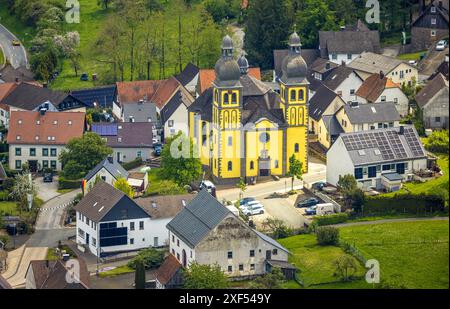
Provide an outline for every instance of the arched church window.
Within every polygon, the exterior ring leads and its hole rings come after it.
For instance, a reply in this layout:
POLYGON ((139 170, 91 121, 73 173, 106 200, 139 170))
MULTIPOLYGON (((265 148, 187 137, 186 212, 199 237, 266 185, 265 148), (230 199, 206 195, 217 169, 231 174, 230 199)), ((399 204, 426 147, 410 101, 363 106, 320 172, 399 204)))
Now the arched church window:
POLYGON ((237 94, 236 93, 232 93, 232 98, 231 102, 232 104, 236 104, 237 102, 237 94))
POLYGON ((230 161, 229 160, 227 165, 229 166, 227 166, 228 170, 228 171, 232 171, 232 162, 230 161))
POLYGON ((290 115, 290 124, 293 125, 297 124, 297 115, 296 110, 295 108, 291 108, 290 115))
POLYGON ((298 108, 298 124, 303 124, 303 110, 302 108, 298 108))
POLYGON ((250 164, 250 170, 254 170, 254 161, 251 161, 250 164))
POLYGON ((230 94, 226 93, 224 95, 224 104, 229 104, 229 95, 230 94))
POLYGON ((290 93, 290 100, 292 101, 296 101, 296 92, 295 90, 291 90, 290 93))
POLYGON ((299 152, 299 145, 297 142, 294 146, 294 152, 297 153, 299 152))
POLYGON ((299 91, 299 99, 300 101, 304 100, 304 91, 305 90, 301 89, 299 91))

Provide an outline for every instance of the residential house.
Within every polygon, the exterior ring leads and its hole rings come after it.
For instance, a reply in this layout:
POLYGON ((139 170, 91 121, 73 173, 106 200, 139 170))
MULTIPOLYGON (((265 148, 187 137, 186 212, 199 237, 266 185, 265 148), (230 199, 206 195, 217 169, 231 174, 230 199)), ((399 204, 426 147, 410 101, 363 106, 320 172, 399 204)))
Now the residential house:
POLYGON ((308 80, 310 84, 309 86, 310 94, 310 98, 312 98, 317 90, 323 85, 323 81, 325 81, 329 75, 335 68, 339 67, 339 65, 328 60, 321 58, 317 58, 308 68, 308 80))
POLYGON ((31 171, 34 172, 47 168, 59 171, 62 167, 59 156, 67 143, 73 138, 77 138, 82 137, 85 129, 85 113, 79 112, 51 112, 43 110, 38 112, 30 111, 12 111, 7 141, 9 145, 9 168, 15 170, 21 170, 24 163, 28 163, 31 171))
POLYGON ((90 107, 70 94, 62 92, 54 91, 39 85, 26 82, 21 82, 14 87, 0 102, 10 106, 10 111, 15 110, 38 111, 44 108, 48 111, 69 111, 73 112, 77 111, 81 112, 85 112, 87 107, 90 107))
MULTIPOLYGON (((444 76, 447 81, 449 80, 449 54, 446 54, 445 57, 444 61, 440 64, 436 70, 428 79, 428 80, 432 80, 434 77, 440 73, 444 76)), ((1 88, 1 84, 0 86, 1 88)))
POLYGON ((395 128, 389 128, 341 134, 331 147, 327 153, 327 182, 336 187, 340 176, 349 175, 353 175, 356 179, 359 186, 365 189, 374 188, 378 190, 387 189, 395 191, 401 187, 398 183, 400 176, 403 181, 413 179, 412 174, 417 171, 427 168, 427 156, 416 130, 413 126, 402 126, 395 128), (388 184, 388 189, 383 183, 388 184))
POLYGON ((343 132, 347 133, 364 131, 387 128, 399 127, 401 118, 396 108, 396 105, 392 102, 382 102, 384 103, 366 104, 361 104, 355 103, 343 106, 337 111, 336 116, 337 121, 341 127, 343 132))
POLYGON ((420 92, 416 94, 416 100, 417 104, 422 110, 424 124, 425 128, 430 129, 449 129, 449 82, 443 75, 439 73, 430 81, 426 85, 420 92))
POLYGON ((270 261, 275 260, 287 262, 289 253, 286 249, 273 239, 249 227, 244 221, 237 217, 205 190, 201 190, 193 200, 172 220, 168 224, 170 246, 169 251, 183 267, 189 267, 192 262, 209 265, 218 264, 223 271, 230 277, 250 277, 265 274, 270 261))
POLYGON ((111 185, 114 185, 115 181, 120 178, 128 179, 129 173, 115 160, 113 156, 109 156, 103 160, 99 163, 91 170, 88 173, 84 178, 84 194, 86 195, 93 187, 98 178, 99 179, 111 185))
POLYGON ((117 253, 138 250, 152 246, 154 237, 159 233, 153 229, 150 220, 150 216, 145 210, 138 206, 134 200, 105 182, 101 181, 93 187, 75 207, 77 221, 76 222, 76 243, 84 248, 89 252, 96 256, 104 256, 117 253))
POLYGON ((311 99, 309 109, 309 131, 313 134, 317 135, 318 141, 324 148, 329 148, 339 134, 343 132, 338 123, 335 116, 336 113, 345 103, 341 97, 324 85, 322 85, 311 99))
POLYGON ((370 52, 365 52, 350 62, 348 66, 356 71, 359 76, 365 80, 372 75, 378 73, 383 72, 385 76, 391 79, 395 83, 401 85, 412 85, 418 81, 418 71, 416 67, 407 63, 404 61, 391 57, 370 52))
POLYGON ((69 262, 61 260, 32 260, 27 269, 25 277, 25 285, 26 289, 90 289, 90 283, 89 276, 90 276, 85 263, 81 258, 74 261, 78 264, 78 268, 72 269, 73 265, 69 262))
POLYGON ((189 132, 205 169, 209 169, 215 182, 234 184, 241 179, 268 179, 273 175, 284 176, 289 169, 289 158, 293 156, 302 161, 305 174, 308 166, 308 105, 309 101, 308 92, 307 67, 301 55, 299 36, 294 32, 289 41, 289 54, 283 63, 283 74, 279 81, 280 93, 275 92, 265 84, 249 74, 248 62, 241 58, 238 63, 233 56, 233 43, 229 35, 224 38, 222 44, 222 55, 216 65, 216 77, 211 88, 205 91, 189 108, 189 132))
POLYGON ((160 114, 161 116, 161 122, 164 128, 163 135, 164 139, 171 137, 175 135, 180 131, 187 136, 189 135, 189 114, 188 109, 194 101, 194 97, 184 88, 180 88, 164 107, 162 109, 160 114))
POLYGON ((339 95, 346 103, 353 102, 356 100, 356 90, 363 84, 363 80, 356 71, 344 64, 336 68, 331 71, 323 82, 327 87, 339 95))
POLYGON ((319 42, 320 56, 325 59, 327 59, 337 64, 348 63, 359 56, 361 53, 368 52, 380 53, 380 43, 379 32, 376 30, 369 30, 367 26, 360 20, 358 20, 355 25, 347 27, 343 27, 338 31, 319 31, 319 42))
POLYGON ((82 102, 87 106, 91 107, 108 108, 113 108, 113 105, 116 100, 117 94, 117 89, 116 85, 109 85, 107 86, 103 86, 86 89, 76 90, 71 91, 71 95, 75 98, 82 102))
POLYGON ((183 210, 190 201, 194 199, 195 195, 191 194, 184 194, 180 195, 153 196, 135 199, 134 201, 150 215, 153 236, 152 243, 152 247, 161 247, 169 245, 169 235, 166 226, 177 214, 183 210))
POLYGON ((140 101, 135 103, 128 103, 123 106, 120 120, 123 122, 151 122, 154 124, 158 124, 159 122, 157 114, 157 108, 155 103, 149 102, 140 101))
POLYGON ((114 160, 120 163, 125 162, 129 162, 137 158, 142 158, 143 161, 150 159, 153 146, 153 135, 154 125, 150 122, 125 122, 121 123, 93 123, 91 130, 99 135, 106 140, 108 147, 112 147, 113 151, 114 160))
POLYGON ((420 12, 418 17, 413 21, 411 29, 411 42, 413 50, 418 51, 426 50, 432 46, 438 41, 449 37, 449 21, 448 0, 436 0, 430 1, 430 3, 426 5, 424 0, 419 0, 420 4, 420 12))
POLYGON ((359 103, 367 103, 390 102, 394 102, 398 112, 403 117, 409 114, 409 101, 408 97, 404 94, 399 84, 393 82, 392 79, 385 76, 383 72, 373 74, 366 79, 356 92, 356 101, 359 103))
POLYGON ((175 77, 183 87, 185 87, 188 92, 194 97, 195 97, 196 89, 198 83, 199 73, 199 68, 195 65, 189 62, 181 73, 175 76, 175 77))

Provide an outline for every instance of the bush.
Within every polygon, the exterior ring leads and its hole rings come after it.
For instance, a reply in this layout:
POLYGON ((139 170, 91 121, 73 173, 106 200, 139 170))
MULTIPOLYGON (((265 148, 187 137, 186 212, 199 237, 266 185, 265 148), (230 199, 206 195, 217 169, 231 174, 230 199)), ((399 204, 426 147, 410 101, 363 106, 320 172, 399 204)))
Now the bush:
POLYGON ((143 161, 142 162, 142 158, 137 158, 129 162, 127 162, 122 164, 123 168, 128 171, 132 169, 136 168, 142 165, 143 161))
POLYGON ((0 191, 0 201, 8 201, 10 200, 9 191, 0 191))
POLYGON ((339 213, 335 214, 320 216, 316 216, 314 219, 318 226, 330 225, 342 223, 346 222, 348 219, 348 214, 346 213, 339 213))
POLYGON ((81 180, 70 180, 63 178, 65 177, 60 176, 58 182, 58 188, 59 190, 70 189, 77 189, 81 187, 81 180))
POLYGON ((438 212, 445 212, 445 199, 443 196, 435 194, 396 194, 392 197, 379 196, 367 198, 364 207, 364 215, 371 214, 401 213, 420 214, 438 212))
POLYGON ((333 227, 318 227, 316 230, 316 237, 318 245, 324 246, 329 245, 338 245, 339 241, 339 231, 337 228, 333 227))
POLYGON ((443 131, 435 131, 430 135, 426 141, 425 146, 426 149, 432 152, 439 153, 444 153, 448 154, 449 152, 449 131, 445 130, 441 130, 443 131))
POLYGON ((145 269, 154 269, 159 267, 162 263, 164 259, 164 253, 163 251, 159 251, 153 248, 148 248, 150 249, 145 249, 140 251, 137 256, 128 262, 127 266, 133 269, 136 269, 136 265, 139 263, 143 263, 145 267, 145 269))

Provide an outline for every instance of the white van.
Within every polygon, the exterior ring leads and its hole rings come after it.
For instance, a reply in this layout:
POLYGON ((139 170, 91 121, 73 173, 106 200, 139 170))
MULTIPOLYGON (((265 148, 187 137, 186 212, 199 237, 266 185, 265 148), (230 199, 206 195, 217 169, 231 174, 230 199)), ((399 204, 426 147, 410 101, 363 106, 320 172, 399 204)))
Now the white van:
POLYGON ((324 203, 320 204, 317 204, 316 207, 316 214, 319 215, 326 215, 335 213, 334 208, 334 204, 332 203, 324 203))

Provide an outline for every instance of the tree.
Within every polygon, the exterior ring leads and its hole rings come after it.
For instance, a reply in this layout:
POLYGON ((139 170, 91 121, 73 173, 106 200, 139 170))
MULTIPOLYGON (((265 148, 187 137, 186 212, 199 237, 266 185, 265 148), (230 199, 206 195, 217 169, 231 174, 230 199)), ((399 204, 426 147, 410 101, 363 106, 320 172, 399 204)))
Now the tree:
POLYGON ((123 177, 119 177, 114 183, 114 187, 118 190, 119 190, 126 194, 128 197, 133 198, 134 196, 134 191, 132 187, 128 184, 127 180, 123 177))
POLYGON ((263 69, 273 68, 273 50, 278 49, 287 49, 287 40, 289 35, 291 22, 286 5, 286 0, 259 0, 257 1, 250 1, 250 5, 248 12, 247 23, 245 33, 245 47, 248 54, 249 61, 255 66, 259 66, 263 69))
POLYGON ((157 250, 154 248, 150 248, 148 249, 144 249, 139 252, 137 256, 136 256, 128 262, 127 266, 131 268, 136 269, 138 264, 143 264, 145 269, 155 269, 159 267, 162 263, 164 259, 164 252, 159 250, 157 250))
POLYGON ((292 235, 292 229, 285 224, 283 220, 278 219, 274 218, 266 218, 262 223, 262 225, 263 229, 273 236, 274 239, 284 238, 288 237, 292 235))
POLYGON ((109 5, 114 1, 112 0, 97 0, 97 4, 103 8, 106 9, 108 9, 109 5))
POLYGON ((75 76, 78 76, 78 72, 80 68, 80 64, 79 62, 81 55, 78 50, 77 50, 80 44, 80 37, 78 31, 72 31, 74 32, 69 32, 64 35, 58 35, 54 37, 54 42, 57 48, 59 49, 61 56, 69 60, 75 73, 75 76))
POLYGON ((181 132, 173 137, 166 140, 166 144, 163 148, 161 156, 161 176, 165 179, 172 180, 181 186, 187 185, 196 180, 202 175, 202 166, 199 158, 194 153, 194 146, 192 140, 181 132))
POLYGON ((303 169, 303 164, 300 160, 296 159, 295 155, 293 154, 289 159, 289 169, 287 175, 292 178, 291 179, 291 189, 293 192, 294 188, 294 182, 295 178, 299 179, 300 180, 302 179, 303 169))
POLYGON ((239 197, 240 201, 243 197, 245 190, 246 192, 247 186, 247 185, 242 177, 241 177, 239 181, 236 186, 240 189, 239 197))
POLYGON ((36 190, 31 179, 31 175, 28 173, 20 173, 15 176, 14 185, 10 194, 13 199, 18 202, 21 210, 28 210, 28 195, 31 194, 34 196, 36 194, 36 190))
POLYGON ((339 179, 337 184, 338 186, 344 193, 347 192, 354 190, 357 188, 357 182, 354 176, 350 174, 349 174, 342 176, 343 175, 339 175, 339 179))
POLYGON ((194 261, 188 268, 183 271, 184 281, 185 279, 184 287, 187 289, 223 289, 228 287, 228 280, 218 264, 210 265, 209 264, 201 265, 194 261))
POLYGON ((329 226, 325 226, 321 227, 316 228, 316 235, 317 243, 322 246, 333 245, 337 245, 339 242, 339 231, 337 228, 329 226))
POLYGON ((142 262, 138 262, 136 265, 135 274, 135 289, 145 289, 145 276, 146 276, 145 272, 145 268, 143 263, 142 262))
POLYGON ((284 275, 279 267, 274 267, 270 272, 258 277, 252 281, 251 286, 251 288, 256 289, 280 289, 282 288, 281 284, 285 281, 284 275))
POLYGON ((350 280, 357 270, 357 261, 352 256, 345 254, 333 261, 333 265, 335 266, 335 271, 334 276, 335 276, 339 277, 341 281, 346 281, 350 280))
POLYGON ((351 206, 354 210, 358 212, 362 210, 362 207, 365 201, 365 197, 364 193, 357 185, 357 181, 353 175, 347 174, 349 175, 339 176, 338 186, 341 190, 347 207, 351 206))
POLYGON ((113 154, 113 150, 107 146, 105 141, 98 135, 92 132, 88 132, 79 138, 74 138, 69 141, 59 157, 61 162, 64 167, 62 171, 62 176, 68 179, 79 179, 85 176, 88 171, 89 171, 109 155, 113 154))
POLYGON ((447 130, 436 130, 432 132, 432 133, 427 139, 425 143, 425 148, 430 151, 432 152, 439 153, 444 153, 448 155, 449 151, 449 131, 447 130))

